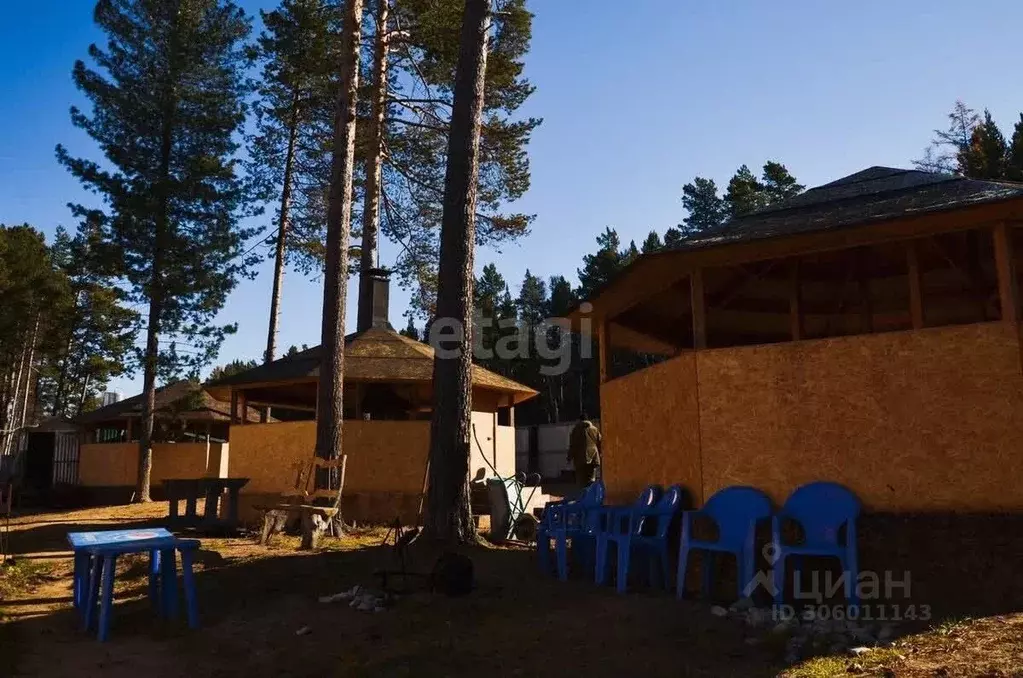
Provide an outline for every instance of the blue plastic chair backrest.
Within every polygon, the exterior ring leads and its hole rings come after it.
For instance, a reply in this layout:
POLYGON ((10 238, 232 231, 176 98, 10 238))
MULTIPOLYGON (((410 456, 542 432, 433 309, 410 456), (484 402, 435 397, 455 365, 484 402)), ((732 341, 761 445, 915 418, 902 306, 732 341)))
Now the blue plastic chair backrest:
POLYGON ((682 487, 676 484, 669 487, 666 491, 652 508, 649 513, 656 521, 656 529, 655 534, 656 538, 661 539, 665 538, 668 530, 675 516, 681 508, 683 492, 682 487))
POLYGON ((747 538, 750 524, 770 517, 772 510, 771 502, 767 495, 756 488, 745 486, 732 486, 717 491, 706 503, 701 511, 712 517, 718 528, 718 539, 720 543, 738 546, 747 538))
POLYGON ((858 516, 861 506, 857 497, 848 489, 840 484, 824 481, 819 481, 804 485, 794 490, 785 503, 781 512, 783 516, 796 519, 802 526, 807 544, 819 543, 838 545, 838 533, 842 525, 858 516))
POLYGON ((606 491, 603 480, 597 480, 589 485, 585 490, 579 500, 580 503, 586 506, 600 506, 604 503, 606 491))

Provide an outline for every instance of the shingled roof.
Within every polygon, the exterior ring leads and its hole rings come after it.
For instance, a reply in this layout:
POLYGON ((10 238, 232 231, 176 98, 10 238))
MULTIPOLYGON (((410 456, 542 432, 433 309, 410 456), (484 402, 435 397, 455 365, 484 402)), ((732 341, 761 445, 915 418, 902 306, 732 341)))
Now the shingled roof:
MULTIPOLYGON (((434 352, 431 346, 401 335, 390 329, 374 327, 361 332, 347 336, 345 342, 345 379, 354 381, 401 382, 418 382, 427 383, 432 381, 434 352)), ((319 378, 321 348, 317 346, 214 382, 207 386, 215 395, 226 397, 231 387, 302 381, 319 378)), ((478 366, 473 365, 473 386, 511 394, 516 404, 536 395, 536 390, 478 366)))
POLYGON ((977 204, 1023 197, 1023 184, 1010 182, 980 180, 938 173, 874 166, 820 186, 812 188, 795 197, 730 221, 715 229, 685 241, 679 249, 688 250, 773 237, 806 233, 834 229, 923 213, 944 211, 977 204))
POLYGON ((810 189, 797 196, 735 219, 686 240, 674 248, 642 255, 567 313, 566 318, 573 322, 584 316, 580 309, 585 300, 597 304, 610 289, 626 286, 651 274, 662 276, 665 270, 677 270, 683 276, 685 260, 697 252, 743 243, 849 229, 874 223, 908 217, 956 210, 984 204, 1023 199, 1023 183, 980 180, 938 173, 874 166, 810 189))
MULTIPOLYGON (((155 400, 157 416, 173 412, 178 417, 193 420, 230 421, 230 404, 215 398, 204 390, 202 386, 193 381, 183 380, 156 389, 155 400)), ((82 414, 73 419, 76 424, 83 425, 129 418, 137 418, 141 416, 144 394, 140 394, 82 414)), ((254 408, 247 408, 248 419, 252 422, 259 422, 261 413, 254 408)))

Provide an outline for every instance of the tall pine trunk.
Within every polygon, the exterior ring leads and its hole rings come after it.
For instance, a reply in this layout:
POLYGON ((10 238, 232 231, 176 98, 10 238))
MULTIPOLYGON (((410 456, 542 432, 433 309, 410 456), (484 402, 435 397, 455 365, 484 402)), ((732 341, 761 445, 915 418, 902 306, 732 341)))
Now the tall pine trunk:
POLYGON ((434 406, 432 415, 427 513, 423 534, 435 540, 466 543, 475 541, 476 533, 471 514, 468 479, 471 429, 472 393, 472 328, 471 321, 474 275, 473 270, 480 135, 490 23, 490 0, 466 0, 462 26, 447 157, 440 250, 437 318, 459 322, 463 329, 454 357, 436 357, 433 372, 434 406))
POLYGON ((368 134, 369 152, 366 162, 366 181, 365 186, 360 267, 362 271, 377 267, 378 263, 380 216, 380 201, 384 128, 388 91, 387 77, 389 38, 389 0, 377 0, 375 45, 372 78, 372 100, 368 134))
POLYGON ((139 503, 151 502, 150 492, 152 461, 152 442, 155 414, 155 396, 159 350, 159 334, 163 308, 163 264, 168 233, 171 226, 169 216, 169 189, 171 158, 173 150, 174 118, 176 103, 173 94, 174 73, 172 69, 169 75, 162 108, 160 163, 158 171, 153 259, 152 263, 143 376, 143 404, 140 423, 139 456, 135 501, 139 503))
MULTIPOLYGON (((326 244, 321 335, 322 339, 317 412, 315 454, 325 459, 338 459, 342 452, 344 344, 348 265, 348 250, 351 228, 353 170, 362 4, 362 0, 348 0, 342 33, 341 54, 341 87, 336 114, 326 244)), ((339 492, 336 502, 340 502, 340 472, 333 468, 327 480, 328 487, 339 492)))
POLYGON ((274 275, 266 350, 264 356, 264 363, 272 362, 276 354, 276 342, 278 331, 284 270, 285 246, 289 221, 296 145, 298 133, 299 117, 298 89, 293 94, 289 118, 288 139, 279 212, 279 219, 275 255, 274 275))

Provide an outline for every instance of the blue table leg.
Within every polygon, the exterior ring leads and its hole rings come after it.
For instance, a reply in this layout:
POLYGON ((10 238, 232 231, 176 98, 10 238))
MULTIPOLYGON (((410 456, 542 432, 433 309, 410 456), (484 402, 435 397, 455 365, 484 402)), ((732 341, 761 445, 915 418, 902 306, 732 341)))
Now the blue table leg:
POLYGON ((149 580, 149 596, 150 602, 160 616, 163 616, 163 606, 160 597, 159 575, 161 558, 159 550, 153 550, 149 552, 149 570, 148 574, 149 580))
POLYGON ((172 547, 162 550, 160 560, 161 581, 163 610, 167 618, 176 618, 178 600, 177 596, 176 550, 172 547))
POLYGON ((110 627, 114 577, 116 564, 116 556, 112 555, 107 555, 102 558, 102 593, 101 606, 99 618, 99 625, 98 638, 100 642, 104 642, 108 639, 110 627))
POLYGON ((90 558, 88 554, 83 551, 75 551, 74 556, 73 593, 73 605, 81 611, 84 610, 88 596, 88 584, 90 576, 90 558))
POLYGON ((186 604, 188 624, 190 628, 195 629, 199 628, 197 593, 196 591, 193 570, 193 553, 190 549, 181 551, 183 581, 186 604))
POLYGON ((91 571, 88 575, 88 590, 83 599, 86 601, 84 618, 83 623, 83 630, 87 632, 91 629, 95 620, 97 606, 99 602, 99 593, 101 578, 101 574, 103 563, 103 558, 96 556, 91 558, 91 571))

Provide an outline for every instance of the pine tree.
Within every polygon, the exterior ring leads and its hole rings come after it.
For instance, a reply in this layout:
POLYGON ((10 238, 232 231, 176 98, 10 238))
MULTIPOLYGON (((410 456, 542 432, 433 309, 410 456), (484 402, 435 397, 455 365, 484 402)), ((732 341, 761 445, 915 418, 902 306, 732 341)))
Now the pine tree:
POLYGON ((214 367, 211 371, 207 381, 214 382, 252 369, 258 366, 258 362, 254 360, 246 360, 236 359, 228 363, 214 367))
POLYGON ((664 248, 659 235, 656 231, 652 230, 648 235, 644 241, 641 250, 645 254, 659 251, 664 248))
MULTIPOLYGON (((464 0, 404 0, 393 7, 394 30, 401 36, 391 47, 391 78, 384 144, 386 151, 383 165, 381 235, 401 245, 395 266, 401 284, 414 286, 413 307, 421 317, 434 315, 439 251, 438 229, 444 193, 447 140, 451 124, 454 77, 458 59, 464 0)), ((520 117, 518 111, 535 89, 523 75, 523 59, 529 47, 533 19, 524 0, 506 0, 492 19, 493 29, 488 61, 481 131, 481 151, 475 235, 477 244, 498 246, 526 234, 533 216, 507 212, 507 205, 519 199, 529 189, 530 169, 526 146, 540 119, 520 117)))
POLYGON ((429 482, 424 534, 437 541, 475 542, 476 533, 471 514, 468 480, 472 402, 472 357, 471 353, 474 249, 476 242, 477 197, 481 160, 480 138, 488 64, 488 43, 491 26, 490 0, 465 0, 454 87, 443 199, 437 317, 457 321, 462 327, 454 357, 440 355, 435 359, 433 379, 434 398, 429 459, 429 482))
POLYGON ((952 110, 947 116, 949 124, 946 130, 934 130, 935 137, 925 152, 924 158, 914 161, 916 168, 924 171, 963 174, 965 169, 962 163, 963 154, 968 153, 974 129, 980 124, 980 117, 973 108, 969 108, 962 100, 957 100, 952 110))
MULTIPOLYGON (((342 456, 343 394, 346 303, 352 207, 358 83, 359 79, 359 49, 362 15, 362 0, 347 0, 341 32, 339 78, 341 84, 337 107, 326 237, 321 336, 321 358, 318 388, 315 453, 321 458, 335 460, 342 456)), ((328 489, 338 491, 335 507, 340 506, 341 490, 339 468, 329 472, 328 489)), ((342 524, 338 512, 335 524, 342 524)))
POLYGON ((590 297, 599 289, 610 281, 614 275, 626 265, 628 257, 628 251, 620 251, 620 240, 616 231, 610 227, 606 227, 604 232, 596 237, 598 248, 597 253, 584 255, 583 260, 583 268, 577 270, 580 286, 578 292, 578 296, 585 299, 590 297))
POLYGON ((379 247, 382 175, 383 171, 384 141, 389 90, 388 70, 390 44, 393 36, 390 24, 390 0, 371 0, 374 5, 374 44, 370 95, 371 101, 366 138, 365 179, 360 268, 366 270, 377 267, 379 263, 379 247))
POLYGON ((546 284, 543 279, 535 276, 527 269, 524 276, 516 303, 519 319, 531 327, 538 327, 546 318, 548 301, 546 284))
POLYGON ((401 335, 419 342, 422 339, 419 331, 415 324, 413 316, 409 313, 408 318, 408 322, 406 327, 400 331, 401 335))
POLYGON ((102 194, 106 207, 102 212, 74 206, 75 214, 94 218, 106 268, 130 291, 130 300, 148 306, 145 347, 140 357, 144 376, 137 501, 148 501, 156 382, 159 374, 164 377, 203 365, 215 355, 225 334, 235 329, 211 324, 244 267, 241 247, 253 232, 238 225, 250 202, 246 185, 235 172, 236 137, 245 118, 244 100, 249 92, 244 41, 251 27, 243 12, 230 0, 98 0, 93 18, 107 36, 106 49, 93 45, 88 51, 97 69, 77 61, 72 76, 92 105, 92 117, 73 106, 71 120, 103 149, 104 163, 73 157, 61 146, 56 147, 59 161, 88 188, 102 194))
POLYGON ((764 201, 766 206, 792 198, 799 194, 805 189, 804 185, 799 184, 783 164, 773 161, 769 161, 764 164, 762 171, 761 184, 765 197, 764 201))
POLYGON ((727 207, 729 217, 734 219, 763 208, 767 204, 764 186, 751 171, 747 165, 742 165, 730 179, 724 199, 727 207))
POLYGON ((248 169, 265 201, 276 202, 274 246, 274 271, 265 362, 275 359, 285 261, 286 256, 304 270, 309 270, 308 253, 321 238, 325 220, 322 197, 328 189, 330 167, 326 160, 335 102, 337 43, 332 31, 336 11, 324 0, 284 0, 279 8, 271 12, 261 11, 264 30, 257 41, 256 52, 262 71, 256 107, 256 133, 249 138, 248 169))
POLYGON ((664 240, 667 246, 676 246, 681 239, 694 236, 720 226, 728 216, 725 202, 718 194, 714 180, 701 177, 696 177, 693 182, 684 185, 681 199, 683 206, 689 213, 677 229, 679 238, 672 233, 672 244, 668 244, 668 233, 664 240))
POLYGON ((60 319, 65 309, 71 305, 71 293, 65 277, 54 264, 42 234, 28 225, 8 227, 0 224, 0 314, 0 456, 9 454, 16 434, 28 423, 36 385, 35 373, 47 354, 54 354, 59 345, 47 342, 60 328, 60 319))
POLYGON ((965 176, 980 179, 997 180, 1005 177, 1006 169, 1006 158, 1008 150, 1005 138, 994 121, 989 111, 985 108, 983 121, 973 129, 968 147, 960 151, 958 160, 961 173, 965 176))
POLYGON ((1006 178, 1013 181, 1023 181, 1023 114, 1020 114, 1020 119, 1015 125, 1007 153, 1006 162, 1006 178))
POLYGON ((124 306, 127 294, 117 287, 110 285, 97 273, 91 243, 97 237, 88 219, 73 239, 63 228, 58 228, 50 252, 54 264, 66 281, 70 295, 68 303, 52 309, 53 325, 47 334, 54 345, 41 366, 38 398, 42 407, 53 415, 71 417, 76 415, 104 389, 109 379, 126 373, 130 367, 128 359, 138 332, 138 314, 124 306))

